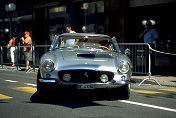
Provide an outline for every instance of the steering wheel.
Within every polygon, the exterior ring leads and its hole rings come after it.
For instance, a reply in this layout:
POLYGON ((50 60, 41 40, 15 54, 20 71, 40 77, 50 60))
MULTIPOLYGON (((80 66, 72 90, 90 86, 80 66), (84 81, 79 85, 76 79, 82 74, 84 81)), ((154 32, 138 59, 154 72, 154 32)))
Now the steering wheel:
POLYGON ((74 45, 71 47, 79 48, 79 45, 74 45))
POLYGON ((109 50, 111 49, 105 46, 98 46, 95 48, 103 48, 109 50))

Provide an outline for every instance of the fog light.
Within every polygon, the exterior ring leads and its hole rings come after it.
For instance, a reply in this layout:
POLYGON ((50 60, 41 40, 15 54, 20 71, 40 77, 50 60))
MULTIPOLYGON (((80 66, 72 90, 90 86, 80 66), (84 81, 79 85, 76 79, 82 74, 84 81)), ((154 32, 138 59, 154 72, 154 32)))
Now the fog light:
POLYGON ((71 77, 71 75, 69 74, 64 74, 63 76, 63 80, 66 81, 70 81, 71 77))
POLYGON ((106 82, 108 81, 108 76, 106 74, 102 74, 104 75, 101 75, 100 80, 105 83, 106 82))

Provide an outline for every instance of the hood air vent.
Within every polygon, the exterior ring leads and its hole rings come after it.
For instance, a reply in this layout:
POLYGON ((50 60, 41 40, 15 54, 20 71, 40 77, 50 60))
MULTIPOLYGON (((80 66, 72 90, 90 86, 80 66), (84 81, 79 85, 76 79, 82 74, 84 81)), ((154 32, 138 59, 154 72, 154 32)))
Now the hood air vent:
POLYGON ((87 53, 79 53, 78 52, 77 57, 87 57, 94 58, 95 56, 95 54, 87 53))

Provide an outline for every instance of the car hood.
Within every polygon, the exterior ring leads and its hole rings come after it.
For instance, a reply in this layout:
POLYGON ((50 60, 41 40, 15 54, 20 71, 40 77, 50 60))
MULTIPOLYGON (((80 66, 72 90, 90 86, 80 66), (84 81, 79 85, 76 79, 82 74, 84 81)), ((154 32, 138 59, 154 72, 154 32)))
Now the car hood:
POLYGON ((99 69, 103 70, 107 70, 109 68, 113 69, 111 68, 115 67, 115 60, 114 62, 116 55, 110 52, 98 51, 91 51, 69 50, 58 50, 54 52, 54 54, 56 58, 56 63, 57 69, 65 70, 74 69, 94 69, 99 70, 99 69))

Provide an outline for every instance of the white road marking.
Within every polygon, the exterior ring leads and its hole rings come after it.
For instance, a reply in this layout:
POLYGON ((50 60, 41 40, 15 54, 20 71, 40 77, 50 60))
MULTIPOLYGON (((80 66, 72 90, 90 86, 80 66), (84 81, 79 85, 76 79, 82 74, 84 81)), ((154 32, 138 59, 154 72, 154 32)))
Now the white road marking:
MULTIPOLYGON (((25 85, 34 86, 36 87, 38 85, 29 83, 24 83, 25 85)), ((19 81, 9 80, 5 80, 5 81, 14 83, 19 81)))
POLYGON ((23 83, 26 85, 33 86, 38 86, 35 84, 27 83, 23 83))
POLYGON ((173 109, 165 107, 158 106, 147 104, 135 102, 131 101, 123 100, 119 100, 119 102, 131 104, 136 105, 147 107, 158 109, 167 111, 176 112, 176 109, 173 109))
POLYGON ((5 81, 14 83, 19 81, 7 80, 5 80, 5 81))
MULTIPOLYGON (((143 103, 136 102, 124 100, 119 100, 119 102, 131 104, 141 106, 153 108, 167 111, 176 112, 176 109, 173 109, 165 107, 157 106, 143 103)), ((38 86, 35 84, 27 83, 23 83, 26 85, 34 86, 38 86)), ((5 81, 14 83, 19 81, 7 80, 5 80, 5 81)))

